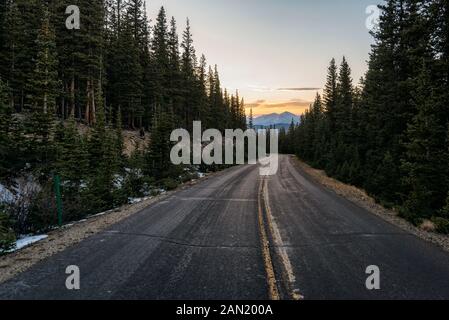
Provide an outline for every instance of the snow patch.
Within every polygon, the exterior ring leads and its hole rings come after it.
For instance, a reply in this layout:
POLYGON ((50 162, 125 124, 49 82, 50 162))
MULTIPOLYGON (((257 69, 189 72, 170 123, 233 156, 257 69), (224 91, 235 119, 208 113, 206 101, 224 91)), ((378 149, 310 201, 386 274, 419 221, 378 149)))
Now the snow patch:
POLYGON ((121 189, 123 188, 124 180, 125 180, 123 176, 117 174, 115 175, 114 176, 114 187, 117 189, 121 189))
POLYGON ((13 193, 7 188, 4 185, 0 184, 0 203, 12 204, 15 200, 15 197, 13 193))
POLYGON ((10 252, 18 251, 35 243, 43 240, 49 237, 47 236, 49 235, 38 235, 34 236, 23 236, 17 240, 14 248, 9 251, 10 252))
POLYGON ((146 197, 142 198, 129 198, 128 201, 129 204, 136 204, 147 200, 151 198, 152 197, 146 197))
POLYGON ((206 175, 206 174, 202 172, 198 172, 197 175, 198 173, 198 178, 200 178, 200 179, 205 177, 206 175))

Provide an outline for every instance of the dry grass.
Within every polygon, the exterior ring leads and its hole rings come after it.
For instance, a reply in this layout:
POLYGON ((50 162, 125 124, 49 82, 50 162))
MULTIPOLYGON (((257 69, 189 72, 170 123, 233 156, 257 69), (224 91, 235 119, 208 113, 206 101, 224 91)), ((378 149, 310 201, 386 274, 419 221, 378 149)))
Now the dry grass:
POLYGON ((437 228, 433 222, 429 220, 425 220, 420 226, 420 229, 424 231, 431 232, 435 232, 437 228))
POLYGON ((137 131, 123 131, 124 147, 124 154, 128 156, 128 157, 131 156, 134 151, 138 150, 142 151, 146 149, 150 142, 150 137, 149 133, 146 133, 145 138, 141 138, 139 132, 137 131))

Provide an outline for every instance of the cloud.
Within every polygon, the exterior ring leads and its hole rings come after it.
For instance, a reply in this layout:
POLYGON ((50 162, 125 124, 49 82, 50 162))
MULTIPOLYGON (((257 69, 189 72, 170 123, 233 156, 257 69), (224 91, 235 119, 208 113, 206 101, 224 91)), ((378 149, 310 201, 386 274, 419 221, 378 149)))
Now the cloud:
POLYGON ((250 108, 255 109, 280 109, 285 108, 289 109, 302 108, 308 108, 312 103, 312 102, 301 99, 291 99, 291 100, 283 102, 275 103, 268 103, 267 101, 263 100, 259 100, 245 105, 248 110, 250 108))
POLYGON ((277 91, 316 91, 321 90, 321 88, 309 87, 296 87, 298 88, 292 87, 294 88, 278 88, 277 91))
POLYGON ((295 99, 297 100, 293 100, 285 102, 278 103, 264 104, 263 107, 268 109, 272 109, 277 108, 277 109, 286 108, 300 108, 309 107, 312 102, 307 101, 299 99, 295 99))
POLYGON ((260 107, 264 105, 266 102, 266 100, 257 100, 257 101, 250 103, 245 104, 246 109, 247 108, 251 108, 255 109, 260 107))
POLYGON ((290 102, 297 103, 309 103, 309 104, 312 102, 299 98, 296 98, 289 100, 290 102))
POLYGON ((267 87, 258 86, 252 85, 248 85, 248 88, 255 92, 271 92, 275 91, 275 89, 267 87))
POLYGON ((317 91, 322 89, 323 88, 309 87, 292 87, 276 88, 264 87, 262 86, 248 85, 248 88, 256 92, 271 92, 282 91, 286 92, 293 91, 297 92, 306 91, 317 91))

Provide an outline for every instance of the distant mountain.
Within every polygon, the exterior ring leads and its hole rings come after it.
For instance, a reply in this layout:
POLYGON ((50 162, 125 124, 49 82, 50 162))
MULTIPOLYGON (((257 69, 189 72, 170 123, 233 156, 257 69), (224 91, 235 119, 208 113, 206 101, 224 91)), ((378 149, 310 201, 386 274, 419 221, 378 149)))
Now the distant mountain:
POLYGON ((279 114, 275 113, 258 117, 254 119, 254 126, 259 127, 264 127, 275 126, 279 128, 282 127, 289 127, 291 124, 293 120, 296 124, 300 122, 300 117, 289 112, 285 112, 281 114, 279 114))

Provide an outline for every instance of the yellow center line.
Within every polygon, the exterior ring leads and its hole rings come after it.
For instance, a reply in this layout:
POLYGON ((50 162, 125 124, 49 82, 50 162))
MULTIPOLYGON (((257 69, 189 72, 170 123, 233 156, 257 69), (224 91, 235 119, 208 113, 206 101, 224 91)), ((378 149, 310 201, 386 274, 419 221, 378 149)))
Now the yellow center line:
POLYGON ((261 238, 262 246, 262 251, 267 279, 269 290, 269 298, 272 300, 280 300, 280 296, 275 275, 274 268, 269 246, 269 242, 266 229, 265 227, 263 211, 263 206, 262 208, 264 202, 262 198, 263 196, 263 191, 265 180, 263 177, 259 186, 258 199, 258 214, 259 230, 261 238))
MULTIPOLYGON (((262 181, 260 188, 260 192, 263 203, 265 214, 267 227, 263 226, 266 236, 268 231, 270 235, 271 235, 276 249, 276 253, 279 258, 282 265, 283 270, 286 275, 288 282, 287 288, 291 299, 296 300, 303 300, 304 296, 300 294, 300 291, 295 287, 296 281, 292 265, 282 239, 280 231, 273 217, 269 199, 268 183, 268 179, 264 178, 262 181)), ((262 215, 262 224, 265 221, 262 215)), ((269 253, 269 243, 267 242, 269 253)), ((270 260, 272 263, 271 254, 270 256, 270 260)), ((272 269, 274 264, 271 264, 272 269)), ((262 213, 264 212, 260 210, 262 213)), ((276 278, 275 283, 276 285, 276 278)))

